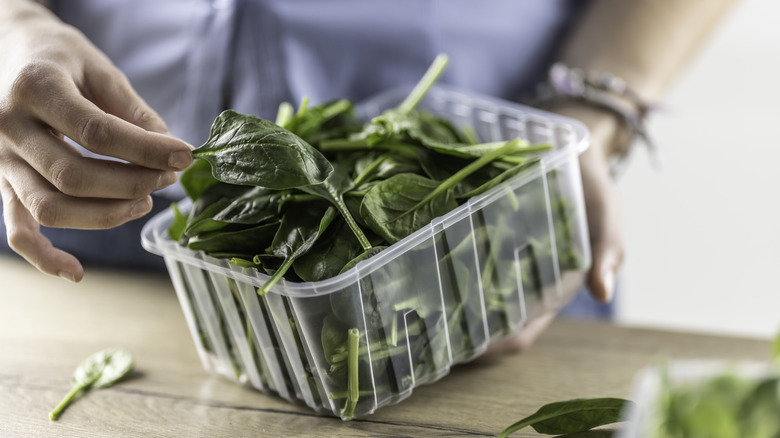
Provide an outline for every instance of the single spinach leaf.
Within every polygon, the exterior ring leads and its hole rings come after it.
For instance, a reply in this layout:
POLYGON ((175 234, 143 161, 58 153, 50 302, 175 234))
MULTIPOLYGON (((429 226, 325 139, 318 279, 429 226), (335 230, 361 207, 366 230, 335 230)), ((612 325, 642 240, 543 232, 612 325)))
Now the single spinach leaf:
POLYGON ((355 221, 343 199, 343 194, 352 188, 352 182, 348 175, 347 171, 342 168, 337 166, 328 178, 322 183, 300 188, 303 191, 312 195, 318 196, 330 202, 342 216, 354 234, 358 241, 364 249, 370 249, 371 245, 359 226, 355 221))
POLYGON ((114 348, 110 348, 95 353, 80 363, 74 372, 72 380, 72 389, 48 416, 52 420, 56 420, 77 394, 83 391, 94 388, 103 388, 112 385, 126 376, 132 368, 134 363, 132 355, 124 350, 114 348))
POLYGON ((188 219, 188 216, 182 213, 175 202, 170 205, 174 215, 172 223, 168 230, 169 237, 174 241, 178 241, 182 236, 186 227, 188 219))
POLYGON ((207 160, 203 159, 195 159, 193 163, 188 169, 181 173, 179 180, 186 195, 195 202, 207 188, 219 182, 212 174, 211 166, 207 160))
POLYGON ((295 261, 293 265, 296 274, 304 281, 318 281, 330 278, 338 275, 342 268, 363 251, 360 245, 353 237, 352 232, 343 220, 339 220, 336 224, 331 225, 331 231, 317 240, 310 250, 295 261))
POLYGON ((228 109, 218 116, 212 127, 210 136, 206 143, 193 151, 194 156, 208 160, 212 167, 213 176, 223 182, 239 185, 254 185, 278 190, 301 187, 321 183, 329 176, 333 169, 330 163, 322 154, 299 137, 272 122, 254 116, 242 114, 228 109))
POLYGON ((399 174, 375 184, 364 196, 360 209, 361 216, 370 229, 391 243, 397 242, 425 225, 435 218, 445 214, 458 206, 451 191, 446 191, 441 196, 429 197, 440 186, 439 182, 414 174, 399 174))
POLYGON ((312 208, 312 205, 293 204, 285 213, 280 225, 274 237, 272 244, 272 255, 284 259, 282 264, 271 277, 257 292, 262 295, 268 292, 272 286, 278 282, 291 266, 296 259, 306 253, 313 245, 338 214, 334 208, 330 207, 326 210, 312 208))
POLYGON ((270 245, 281 223, 277 221, 235 231, 219 231, 208 233, 204 233, 194 237, 189 240, 188 247, 194 250, 202 250, 208 254, 214 256, 217 254, 225 255, 230 254, 236 255, 241 254, 256 254, 262 251, 270 245))
POLYGON ((535 413, 511 425, 499 434, 499 438, 504 438, 525 427, 530 426, 539 433, 555 435, 568 434, 586 431, 599 426, 615 423, 621 420, 621 413, 630 406, 632 402, 618 398, 595 398, 591 399, 576 399, 548 404, 543 406, 535 413))
POLYGON ((229 224, 227 222, 215 220, 214 216, 231 204, 233 199, 241 196, 253 188, 248 186, 238 186, 219 182, 220 183, 209 186, 193 204, 185 229, 183 233, 185 237, 191 237, 201 233, 216 231, 223 228, 229 224))
POLYGON ((281 208, 284 202, 293 196, 290 191, 274 191, 261 187, 252 187, 242 194, 236 197, 231 197, 230 203, 225 206, 222 210, 214 214, 213 219, 217 221, 234 224, 249 224, 247 225, 259 224, 271 220, 280 216, 281 208))

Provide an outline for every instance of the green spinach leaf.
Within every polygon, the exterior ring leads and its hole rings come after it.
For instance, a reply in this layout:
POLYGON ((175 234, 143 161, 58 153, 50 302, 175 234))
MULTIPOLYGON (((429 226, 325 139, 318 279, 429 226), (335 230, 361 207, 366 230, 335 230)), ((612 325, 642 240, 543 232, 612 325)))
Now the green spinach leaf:
POLYGON ((126 376, 132 368, 134 363, 132 355, 124 350, 114 348, 110 348, 95 353, 80 363, 74 372, 72 380, 72 388, 62 401, 49 414, 50 420, 56 420, 62 412, 72 401, 74 397, 82 391, 107 387, 112 385, 126 376))
POLYGON ((576 433, 586 431, 599 426, 610 424, 620 421, 622 412, 630 405, 630 401, 618 398, 597 398, 593 399, 580 399, 551 403, 543 406, 535 413, 511 425, 499 434, 499 438, 504 438, 525 427, 530 426, 539 433, 556 435, 576 433))
POLYGON ((299 137, 272 122, 254 116, 242 114, 232 110, 228 110, 219 115, 213 124, 210 136, 206 143, 193 151, 194 156, 208 160, 211 165, 214 178, 227 183, 239 185, 254 185, 277 190, 301 187, 321 183, 327 179, 333 169, 330 163, 322 154, 299 137))

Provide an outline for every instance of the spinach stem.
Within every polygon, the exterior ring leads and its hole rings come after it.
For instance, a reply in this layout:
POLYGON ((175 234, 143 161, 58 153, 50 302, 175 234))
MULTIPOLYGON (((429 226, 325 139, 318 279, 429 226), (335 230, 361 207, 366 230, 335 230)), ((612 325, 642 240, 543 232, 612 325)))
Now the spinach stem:
POLYGON ((296 116, 302 116, 308 111, 309 96, 303 96, 299 107, 296 116))
POLYGON ((397 346, 398 334, 398 319, 397 315, 394 315, 391 325, 391 332, 390 343, 393 347, 397 346))
POLYGON ((330 140, 324 140, 319 143, 319 149, 324 152, 333 151, 341 151, 362 150, 372 148, 368 144, 365 139, 332 139, 330 140))
POLYGON ((262 296, 268 293, 268 292, 283 276, 289 269, 295 261, 295 257, 287 257, 282 264, 262 287, 258 289, 258 294, 262 296))
POLYGON ((323 109, 322 118, 327 121, 331 119, 337 115, 347 110, 351 107, 350 101, 346 99, 342 99, 329 105, 323 109))
POLYGON ((357 187, 363 183, 373 172, 378 167, 391 155, 386 153, 381 155, 374 160, 365 168, 361 174, 357 176, 353 182, 353 186, 357 187))
POLYGON ((344 408, 341 413, 343 417, 350 419, 354 416, 355 409, 359 396, 358 355, 360 334, 358 328, 353 328, 348 331, 348 366, 347 371, 348 375, 347 390, 347 397, 344 408))
POLYGON ((415 86, 403 102, 397 107, 397 111, 402 114, 408 114, 415 108, 424 97, 443 72, 448 64, 448 56, 443 54, 438 54, 431 65, 421 79, 415 86))
POLYGON ((397 220, 415 211, 433 199, 456 185, 465 178, 496 159, 512 151, 516 150, 519 143, 518 138, 508 142, 503 146, 480 157, 467 165, 444 181, 413 207, 393 220, 397 220))
POLYGON ((88 383, 76 386, 73 387, 63 399, 49 414, 50 420, 56 420, 64 409, 69 405, 72 400, 76 395, 94 382, 88 382, 88 383))
POLYGON ((293 115, 293 109, 292 105, 288 102, 282 102, 279 106, 277 114, 275 123, 279 126, 284 128, 287 123, 292 119, 293 115))

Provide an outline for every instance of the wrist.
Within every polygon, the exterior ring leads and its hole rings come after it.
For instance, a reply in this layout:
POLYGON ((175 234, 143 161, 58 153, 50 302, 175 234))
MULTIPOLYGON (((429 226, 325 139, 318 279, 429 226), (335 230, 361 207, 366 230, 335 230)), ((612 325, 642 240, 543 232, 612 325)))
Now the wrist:
POLYGON ((590 155, 594 155, 607 163, 625 156, 628 151, 631 138, 630 132, 618 115, 611 111, 585 102, 572 100, 559 102, 549 107, 549 110, 579 121, 586 125, 591 136, 590 155))

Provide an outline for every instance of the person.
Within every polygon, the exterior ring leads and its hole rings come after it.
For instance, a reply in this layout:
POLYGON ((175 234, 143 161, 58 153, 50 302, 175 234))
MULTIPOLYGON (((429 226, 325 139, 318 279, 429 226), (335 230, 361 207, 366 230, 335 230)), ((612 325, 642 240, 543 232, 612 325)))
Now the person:
MULTIPOLYGON (((176 189, 176 173, 192 164, 191 145, 204 142, 212 120, 226 107, 272 119, 280 101, 298 102, 306 94, 314 103, 341 97, 359 100, 388 87, 415 82, 436 53, 448 53, 452 62, 442 81, 454 86, 513 100, 542 81, 555 61, 587 71, 608 72, 623 79, 639 97, 656 101, 732 0, 658 0, 526 1, 494 0, 489 2, 408 0, 390 2, 257 0, 128 0, 124 1, 72 0, 42 5, 31 0, 2 0, 0 10, 0 187, 7 245, 43 272, 77 282, 85 275, 79 259, 128 266, 143 258, 139 243, 139 220, 155 207, 162 208, 182 193, 176 189)), ((584 99, 560 99, 551 109, 584 122, 590 130, 593 144, 580 158, 592 250, 592 266, 586 285, 597 301, 609 302, 624 255, 619 209, 609 163, 628 148, 625 122, 613 111, 584 99)))

